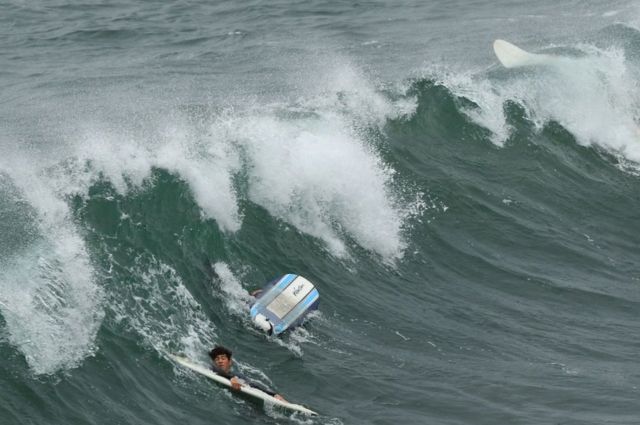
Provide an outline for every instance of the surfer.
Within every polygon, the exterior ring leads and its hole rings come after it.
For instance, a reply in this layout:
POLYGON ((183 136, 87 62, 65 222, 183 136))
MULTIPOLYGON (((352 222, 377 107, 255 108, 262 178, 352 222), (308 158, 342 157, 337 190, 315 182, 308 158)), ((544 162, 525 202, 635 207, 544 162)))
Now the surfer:
POLYGON ((253 382, 240 373, 231 371, 232 363, 232 352, 228 349, 222 346, 216 346, 208 353, 212 361, 212 370, 218 374, 230 380, 232 389, 239 391, 242 385, 248 385, 258 389, 280 400, 286 401, 282 396, 266 386, 260 383, 253 382))

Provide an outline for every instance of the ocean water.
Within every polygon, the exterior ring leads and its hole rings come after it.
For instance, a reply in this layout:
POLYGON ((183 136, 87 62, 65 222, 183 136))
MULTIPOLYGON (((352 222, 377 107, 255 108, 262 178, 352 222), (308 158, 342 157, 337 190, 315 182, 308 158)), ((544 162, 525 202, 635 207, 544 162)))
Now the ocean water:
POLYGON ((438 1, 178 2, 16 1, 0 2, 0 372, 0 425, 167 424, 639 424, 640 415, 640 5, 631 1, 438 1), (315 283, 321 294, 320 310, 303 327, 279 339, 262 335, 247 321, 249 293, 277 275, 297 272, 315 283), (321 412, 313 419, 254 405, 173 364, 164 353, 177 351, 203 363, 215 343, 232 348, 238 369, 274 387, 289 399, 321 412), (556 55, 555 66, 505 69, 497 61, 490 45, 500 37, 531 51, 556 55))

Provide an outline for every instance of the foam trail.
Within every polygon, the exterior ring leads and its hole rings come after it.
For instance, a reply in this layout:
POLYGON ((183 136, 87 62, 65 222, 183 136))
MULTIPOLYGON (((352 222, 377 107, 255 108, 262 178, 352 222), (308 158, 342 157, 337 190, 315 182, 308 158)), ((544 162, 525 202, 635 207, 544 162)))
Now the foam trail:
POLYGON ((226 263, 222 262, 218 262, 214 264, 214 270, 220 279, 220 287, 225 296, 224 301, 228 309, 235 315, 245 318, 249 316, 249 305, 255 300, 251 296, 242 286, 239 280, 231 271, 226 263))
POLYGON ((161 352, 182 352, 193 358, 199 358, 216 341, 215 325, 208 319, 201 306, 188 289, 177 272, 170 266, 149 255, 139 255, 132 266, 122 270, 117 264, 113 265, 114 272, 112 279, 118 282, 109 292, 109 311, 117 322, 121 323, 140 336, 143 343, 161 352))

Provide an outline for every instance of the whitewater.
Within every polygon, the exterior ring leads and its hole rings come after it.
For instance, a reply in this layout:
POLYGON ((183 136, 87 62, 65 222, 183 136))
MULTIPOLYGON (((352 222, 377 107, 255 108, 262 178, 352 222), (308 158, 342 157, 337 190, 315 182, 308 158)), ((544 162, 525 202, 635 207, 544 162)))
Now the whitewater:
POLYGON ((640 291, 639 244, 640 104, 640 8, 631 1, 593 2, 564 2, 327 2, 176 2, 6 2, 0 5, 0 346, 1 424, 127 424, 222 423, 637 424, 640 371, 637 365, 640 291), (280 338, 264 336, 247 318, 251 291, 285 272, 309 278, 322 294, 320 308, 304 326, 280 338), (218 343, 231 347, 239 370, 321 413, 316 419, 289 414, 239 398, 171 362, 165 352, 177 352, 205 364, 208 350, 218 343), (555 58, 547 65, 506 69, 491 50, 494 39, 505 39, 531 52, 555 58))

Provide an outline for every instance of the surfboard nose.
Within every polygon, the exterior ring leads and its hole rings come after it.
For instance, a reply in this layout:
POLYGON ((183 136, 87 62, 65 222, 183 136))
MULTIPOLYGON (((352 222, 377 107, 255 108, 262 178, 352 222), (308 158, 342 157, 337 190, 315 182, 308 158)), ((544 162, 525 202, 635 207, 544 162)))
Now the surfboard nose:
POLYGON ((507 41, 499 39, 496 39, 493 44, 493 49, 496 56, 502 65, 506 68, 513 68, 536 65, 543 65, 552 63, 554 57, 550 55, 545 54, 531 53, 524 50, 507 41))

